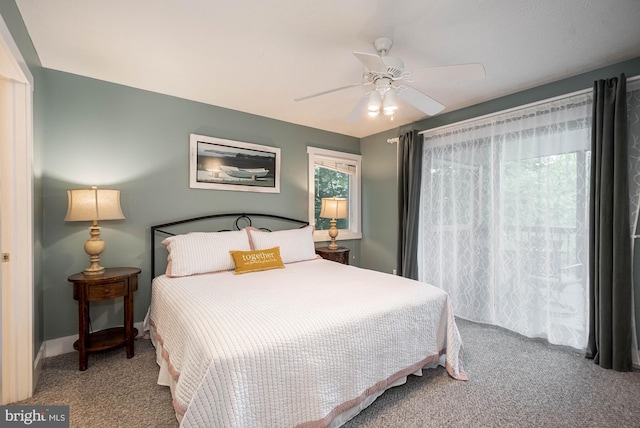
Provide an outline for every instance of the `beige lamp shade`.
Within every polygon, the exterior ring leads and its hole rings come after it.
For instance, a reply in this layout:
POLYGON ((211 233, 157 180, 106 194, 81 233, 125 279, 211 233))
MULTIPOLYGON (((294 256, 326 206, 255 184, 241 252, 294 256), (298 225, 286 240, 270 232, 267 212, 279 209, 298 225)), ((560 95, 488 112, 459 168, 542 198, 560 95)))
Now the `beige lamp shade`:
POLYGON ((67 190, 68 200, 68 210, 64 221, 87 221, 110 220, 124 219, 120 204, 120 191, 109 189, 99 189, 95 186, 89 189, 81 189, 67 190))
POLYGON ((68 200, 68 210, 64 221, 93 221, 89 229, 91 238, 85 242, 84 248, 86 253, 90 256, 90 266, 83 271, 84 275, 102 275, 105 270, 99 263, 101 254, 104 250, 105 246, 104 242, 100 237, 100 228, 98 225, 98 220, 113 220, 124 219, 120 204, 120 190, 100 189, 93 185, 90 189, 79 189, 67 190, 68 200))
POLYGON ((334 197, 332 198, 323 198, 322 201, 320 217, 324 218, 337 219, 348 218, 348 206, 346 198, 338 198, 334 197))

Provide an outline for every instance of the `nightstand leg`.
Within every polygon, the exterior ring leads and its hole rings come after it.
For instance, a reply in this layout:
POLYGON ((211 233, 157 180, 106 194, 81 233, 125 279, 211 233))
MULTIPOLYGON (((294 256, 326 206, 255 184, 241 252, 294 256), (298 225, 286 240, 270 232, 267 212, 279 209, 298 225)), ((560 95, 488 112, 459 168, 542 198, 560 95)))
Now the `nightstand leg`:
POLYGON ((79 371, 85 371, 88 366, 88 354, 86 350, 89 338, 88 326, 89 314, 89 304, 84 296, 79 299, 79 337, 78 341, 79 361, 79 371))
POLYGON ((136 284, 132 284, 138 279, 134 277, 129 279, 128 290, 127 294, 125 297, 124 309, 125 315, 125 330, 126 348, 127 358, 129 359, 134 356, 134 350, 133 307, 133 292, 136 288, 136 284))

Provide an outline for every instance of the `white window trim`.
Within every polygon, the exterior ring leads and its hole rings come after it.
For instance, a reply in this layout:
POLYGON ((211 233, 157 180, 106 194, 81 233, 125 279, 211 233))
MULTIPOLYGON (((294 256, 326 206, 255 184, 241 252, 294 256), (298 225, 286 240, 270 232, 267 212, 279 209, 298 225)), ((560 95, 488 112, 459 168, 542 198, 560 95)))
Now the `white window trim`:
MULTIPOLYGON (((312 147, 307 147, 308 159, 308 207, 309 223, 315 227, 314 202, 315 202, 314 193, 315 179, 314 175, 315 159, 321 157, 344 160, 356 164, 356 172, 354 176, 355 186, 350 186, 349 204, 350 222, 351 229, 340 229, 336 241, 358 239, 362 239, 361 226, 361 155, 312 147)), ((314 231, 313 237, 315 242, 329 241, 330 239, 326 230, 314 231)))

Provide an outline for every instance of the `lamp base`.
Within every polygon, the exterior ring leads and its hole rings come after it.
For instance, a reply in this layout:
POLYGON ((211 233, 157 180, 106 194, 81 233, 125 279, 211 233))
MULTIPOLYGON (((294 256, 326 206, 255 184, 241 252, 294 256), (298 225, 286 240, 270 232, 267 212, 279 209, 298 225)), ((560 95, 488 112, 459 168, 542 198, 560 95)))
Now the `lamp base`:
POLYGON ((100 227, 95 224, 90 227, 90 232, 91 238, 85 242, 84 248, 86 253, 90 256, 90 266, 83 271, 83 274, 87 276, 96 276, 104 274, 105 268, 99 265, 100 255, 104 250, 105 246, 104 242, 100 237, 100 227))
POLYGON ((336 219, 332 219, 330 223, 330 228, 328 231, 329 236, 331 237, 331 241, 328 247, 331 251, 332 250, 338 249, 338 246, 336 242, 336 238, 338 235, 338 230, 336 226, 336 219))
POLYGON ((105 271, 104 267, 98 265, 94 269, 94 266, 91 266, 83 271, 82 273, 86 276, 96 276, 103 275, 105 271))

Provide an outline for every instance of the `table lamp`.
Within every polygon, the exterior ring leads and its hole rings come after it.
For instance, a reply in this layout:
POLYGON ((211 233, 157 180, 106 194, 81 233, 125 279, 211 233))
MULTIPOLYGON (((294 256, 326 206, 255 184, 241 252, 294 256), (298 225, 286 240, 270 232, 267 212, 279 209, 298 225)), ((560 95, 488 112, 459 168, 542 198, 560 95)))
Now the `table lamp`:
POLYGON ((348 218, 348 206, 346 198, 340 198, 335 197, 331 198, 322 198, 322 201, 320 217, 325 218, 331 218, 330 228, 327 232, 331 238, 331 242, 328 247, 328 248, 333 250, 338 248, 336 242, 336 238, 338 235, 338 230, 336 226, 336 219, 348 218))
POLYGON ((68 210, 64 221, 92 221, 92 225, 89 229, 91 238, 85 242, 84 247, 85 251, 90 257, 90 266, 82 272, 86 275, 99 275, 104 274, 104 267, 99 265, 100 255, 104 250, 105 246, 104 242, 100 237, 100 228, 98 225, 98 220, 116 220, 125 218, 122 212, 120 204, 120 190, 100 189, 93 185, 90 189, 79 189, 67 190, 68 200, 68 210))

